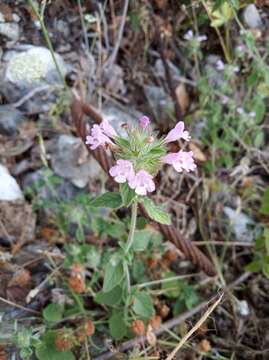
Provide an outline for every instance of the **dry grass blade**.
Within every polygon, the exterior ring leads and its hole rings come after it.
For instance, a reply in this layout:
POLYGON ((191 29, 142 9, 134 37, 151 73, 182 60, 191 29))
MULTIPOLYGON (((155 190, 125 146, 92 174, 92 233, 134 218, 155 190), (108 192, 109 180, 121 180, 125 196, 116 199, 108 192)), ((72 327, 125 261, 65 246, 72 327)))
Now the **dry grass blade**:
POLYGON ((210 315, 219 304, 221 301, 223 297, 223 294, 220 295, 220 296, 214 303, 205 313, 195 325, 181 340, 177 346, 166 359, 167 360, 172 360, 176 354, 182 347, 197 329, 201 328, 200 327, 204 322, 210 315))

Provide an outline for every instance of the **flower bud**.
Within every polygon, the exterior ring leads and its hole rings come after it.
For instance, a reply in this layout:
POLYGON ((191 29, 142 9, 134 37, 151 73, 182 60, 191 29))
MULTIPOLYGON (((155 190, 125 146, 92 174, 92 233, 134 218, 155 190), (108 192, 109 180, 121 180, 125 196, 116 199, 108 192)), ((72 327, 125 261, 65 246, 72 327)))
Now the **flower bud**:
POLYGON ((71 274, 71 275, 68 280, 68 284, 69 286, 74 292, 79 294, 85 292, 86 289, 85 282, 81 274, 80 273, 78 274, 71 274))
POLYGON ((54 341, 56 350, 62 352, 70 350, 73 347, 74 343, 74 339, 72 335, 72 334, 69 333, 62 329, 58 331, 54 341))
POLYGON ((145 326, 143 321, 141 320, 134 320, 132 324, 131 329, 134 334, 139 336, 143 336, 145 333, 145 326))

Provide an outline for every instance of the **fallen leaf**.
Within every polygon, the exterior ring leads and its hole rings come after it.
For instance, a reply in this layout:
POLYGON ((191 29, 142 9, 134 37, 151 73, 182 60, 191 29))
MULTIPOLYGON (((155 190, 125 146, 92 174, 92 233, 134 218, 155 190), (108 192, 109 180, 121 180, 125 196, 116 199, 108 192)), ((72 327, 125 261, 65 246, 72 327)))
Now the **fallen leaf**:
POLYGON ((201 149, 198 144, 192 141, 189 145, 190 150, 193 152, 193 158, 198 161, 203 162, 207 161, 207 157, 206 156, 201 149))
POLYGON ((202 339, 204 340, 201 340, 199 344, 198 345, 198 346, 200 350, 201 351, 206 353, 210 351, 211 350, 211 346, 210 342, 206 339, 202 339))
POLYGON ((147 341, 151 346, 155 346, 157 341, 156 335, 154 334, 153 329, 151 325, 148 325, 146 335, 147 341))
POLYGON ((190 103, 189 95, 186 88, 185 84, 181 83, 176 88, 175 92, 179 103, 183 114, 185 114, 186 113, 190 103))
POLYGON ((5 4, 0 4, 0 13, 2 13, 4 17, 5 21, 10 22, 14 21, 13 20, 13 13, 12 9, 9 5, 5 4))

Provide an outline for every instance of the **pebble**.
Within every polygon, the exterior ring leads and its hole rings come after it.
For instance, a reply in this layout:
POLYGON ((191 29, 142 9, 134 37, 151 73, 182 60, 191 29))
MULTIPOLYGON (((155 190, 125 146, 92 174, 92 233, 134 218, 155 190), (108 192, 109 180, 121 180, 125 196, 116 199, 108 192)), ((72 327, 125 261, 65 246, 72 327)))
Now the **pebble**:
POLYGON ((80 138, 68 135, 60 135, 56 140, 49 151, 51 151, 51 164, 53 169, 56 174, 70 181, 74 185, 79 188, 84 188, 89 182, 91 180, 100 178, 102 170, 99 164, 93 157, 89 155, 87 150, 85 146, 82 142, 80 138))
POLYGON ((0 105, 0 134, 11 136, 16 134, 18 125, 24 120, 24 114, 20 111, 11 105, 0 105))
MULTIPOLYGON (((20 109, 31 114, 47 111, 48 105, 54 103, 59 90, 62 86, 62 82, 55 66, 51 53, 47 48, 43 47, 28 46, 21 51, 7 51, 4 55, 4 59, 5 61, 3 69, 0 75, 1 87, 0 91, 9 103, 15 103, 30 93, 34 91, 34 95, 24 102, 20 109), (42 91, 43 88, 47 88, 46 89, 42 91)), ((61 56, 55 53, 55 58, 63 76, 67 73, 68 68, 61 56)))
POLYGON ((255 5, 256 4, 250 4, 244 9, 242 17, 244 22, 245 26, 251 29, 254 29, 261 28, 263 24, 259 13, 255 5))
POLYGON ((4 166, 0 164, 0 200, 6 201, 10 201, 19 200, 24 198, 21 190, 16 180, 10 174, 7 168, 4 166))

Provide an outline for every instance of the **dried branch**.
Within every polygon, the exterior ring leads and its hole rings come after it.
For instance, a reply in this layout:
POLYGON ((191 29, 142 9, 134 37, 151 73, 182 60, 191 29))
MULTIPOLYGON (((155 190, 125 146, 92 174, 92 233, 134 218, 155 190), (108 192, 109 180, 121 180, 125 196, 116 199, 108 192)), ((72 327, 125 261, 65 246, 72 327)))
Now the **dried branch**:
MULTIPOLYGON (((196 314, 201 311, 208 306, 211 302, 216 301, 216 298, 219 299, 219 295, 214 295, 207 300, 202 302, 190 310, 185 312, 163 324, 159 329, 154 332, 156 336, 160 335, 168 330, 173 328, 179 325, 196 314)), ((145 335, 125 342, 120 345, 117 349, 118 352, 126 351, 140 344, 144 344, 147 340, 145 335)), ((230 284, 222 290, 224 294, 226 294, 237 286, 245 281, 250 277, 251 273, 248 272, 243 274, 230 284)), ((111 358, 115 353, 108 351, 94 358, 94 360, 105 360, 111 358)))

